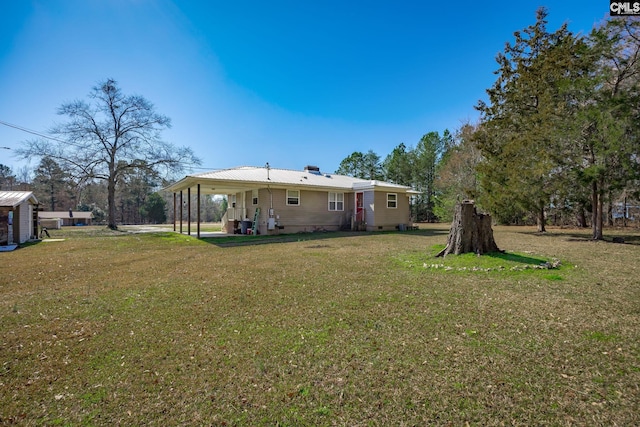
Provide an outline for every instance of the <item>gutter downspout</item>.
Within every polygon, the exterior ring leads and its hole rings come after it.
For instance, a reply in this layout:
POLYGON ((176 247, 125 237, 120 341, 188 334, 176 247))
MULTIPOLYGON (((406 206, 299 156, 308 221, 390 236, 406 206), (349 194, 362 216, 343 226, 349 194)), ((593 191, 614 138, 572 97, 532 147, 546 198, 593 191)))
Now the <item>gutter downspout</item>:
MULTIPOLYGON (((270 195, 270 205, 268 213, 267 227, 267 231, 269 231, 269 219, 273 218, 274 214, 273 205, 273 196, 272 191, 269 184, 267 184, 267 189, 270 195)), ((270 170, 270 166, 268 162, 266 163, 267 175, 267 180, 270 181, 270 174, 269 176, 270 170)))

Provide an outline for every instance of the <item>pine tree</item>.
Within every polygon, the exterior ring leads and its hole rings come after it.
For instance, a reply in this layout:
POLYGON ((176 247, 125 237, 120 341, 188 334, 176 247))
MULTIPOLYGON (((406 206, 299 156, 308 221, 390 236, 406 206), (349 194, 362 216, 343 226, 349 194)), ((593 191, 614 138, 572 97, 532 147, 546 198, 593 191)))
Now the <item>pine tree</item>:
POLYGON ((546 8, 539 8, 535 24, 515 33, 515 43, 506 45, 505 51, 497 56, 499 68, 496 72, 498 77, 492 88, 488 89, 489 103, 480 101, 476 108, 481 112, 481 128, 476 137, 480 149, 485 159, 479 167, 485 196, 484 201, 498 217, 505 217, 498 212, 505 209, 517 217, 525 210, 535 216, 539 231, 545 231, 545 210, 549 204, 557 177, 556 171, 561 157, 559 147, 566 143, 563 121, 569 104, 565 94, 566 87, 573 77, 576 54, 580 48, 580 40, 575 38, 567 29, 566 23, 553 33, 547 31, 546 8))
POLYGON ((608 202, 610 212, 614 194, 624 192, 637 193, 637 183, 640 176, 640 145, 637 141, 640 137, 640 111, 638 107, 640 103, 640 17, 626 17, 619 19, 611 19, 591 33, 588 40, 592 60, 590 72, 584 74, 575 86, 574 92, 578 107, 572 121, 575 143, 572 148, 573 173, 581 183, 591 190, 593 240, 603 239, 603 229, 606 215, 604 202, 608 202))

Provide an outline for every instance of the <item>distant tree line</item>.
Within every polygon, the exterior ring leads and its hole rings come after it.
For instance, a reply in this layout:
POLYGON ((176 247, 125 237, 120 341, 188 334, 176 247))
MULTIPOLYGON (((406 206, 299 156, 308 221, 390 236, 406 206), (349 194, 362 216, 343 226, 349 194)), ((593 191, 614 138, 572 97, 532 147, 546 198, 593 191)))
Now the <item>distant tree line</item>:
POLYGON ((437 167, 454 144, 454 139, 450 132, 445 130, 443 136, 436 132, 427 133, 419 140, 415 147, 400 143, 384 160, 370 149, 367 153, 355 152, 342 160, 336 173, 371 180, 381 180, 411 187, 420 192, 412 202, 412 215, 416 221, 426 221, 433 222, 439 219, 437 198, 439 194, 436 188, 437 167))
MULTIPOLYGON (((21 177, 14 173, 10 167, 0 164, 0 190, 33 191, 40 204, 41 209, 48 211, 66 211, 71 210, 92 212, 94 216, 94 223, 107 225, 107 183, 99 181, 87 181, 77 180, 63 170, 56 161, 45 156, 30 174, 26 168, 21 170, 21 177)), ((169 218, 173 218, 173 195, 160 190, 170 183, 159 177, 133 170, 123 176, 115 191, 116 223, 121 224, 165 224, 169 218)), ((219 222, 226 209, 225 200, 207 195, 202 197, 201 206, 201 220, 208 222, 219 222)), ((192 202, 195 206, 195 196, 192 202)))
POLYGON ((573 35, 564 24, 555 33, 547 30, 547 10, 541 7, 537 12, 535 24, 514 33, 515 40, 497 55, 497 78, 493 86, 487 90, 488 100, 478 102, 476 108, 481 114, 479 123, 463 125, 453 133, 427 132, 413 148, 400 143, 384 160, 374 152, 355 152, 343 160, 336 172, 367 179, 381 179, 412 187, 421 193, 413 200, 413 216, 416 221, 450 220, 456 200, 472 199, 502 224, 537 224, 538 230, 543 232, 548 222, 592 227, 594 239, 602 239, 603 225, 613 225, 616 218, 627 220, 625 206, 637 205, 640 198, 640 17, 609 18, 586 35, 573 35))

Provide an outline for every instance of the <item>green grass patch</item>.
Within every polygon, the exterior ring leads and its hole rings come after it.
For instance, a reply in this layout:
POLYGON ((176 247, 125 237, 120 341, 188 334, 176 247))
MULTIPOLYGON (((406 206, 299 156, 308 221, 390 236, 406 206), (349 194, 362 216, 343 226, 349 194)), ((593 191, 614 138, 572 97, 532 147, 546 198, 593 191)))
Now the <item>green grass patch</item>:
POLYGON ((200 242, 196 237, 177 233, 169 232, 160 232, 158 233, 150 233, 146 235, 149 238, 161 241, 164 243, 172 244, 177 243, 189 243, 200 242))
POLYGON ((567 269, 558 259, 551 257, 545 257, 529 253, 513 252, 498 252, 481 255, 470 253, 458 255, 449 255, 445 257, 435 257, 446 245, 437 244, 431 246, 427 251, 406 253, 400 255, 395 258, 409 268, 420 271, 429 271, 443 273, 486 273, 508 275, 531 274, 538 274, 552 281, 564 279, 558 272, 567 269), (550 274, 551 269, 554 273, 550 274))
POLYGON ((586 338, 590 340, 601 342, 609 342, 616 341, 618 337, 612 334, 608 334, 598 331, 590 331, 585 333, 586 338))
MULTIPOLYGON (((208 243, 221 247, 246 246, 267 244, 274 243, 282 243, 303 242, 321 240, 330 241, 331 239, 345 237, 362 236, 372 234, 369 232, 356 233, 350 232, 343 232, 338 231, 334 232, 307 232, 273 235, 233 235, 210 237, 205 237, 201 239, 208 243)), ((324 245, 316 245, 317 248, 321 248, 324 245)), ((382 234, 387 232, 381 232, 377 234, 382 234)))

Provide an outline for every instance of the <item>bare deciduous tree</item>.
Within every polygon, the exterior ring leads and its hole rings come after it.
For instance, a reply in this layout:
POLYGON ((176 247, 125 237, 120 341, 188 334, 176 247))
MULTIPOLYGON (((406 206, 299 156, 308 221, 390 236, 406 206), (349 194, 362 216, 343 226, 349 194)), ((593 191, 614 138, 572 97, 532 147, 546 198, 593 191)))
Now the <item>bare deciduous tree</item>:
POLYGON ((153 105, 142 96, 123 94, 116 81, 111 78, 97 84, 89 94, 89 102, 78 100, 62 104, 57 114, 68 117, 68 121, 54 126, 50 132, 56 139, 42 139, 27 141, 25 147, 17 151, 22 157, 27 158, 48 156, 57 161, 65 171, 80 180, 89 181, 98 179, 106 181, 108 192, 108 209, 107 218, 108 226, 113 229, 117 228, 116 217, 115 194, 118 182, 126 174, 134 170, 143 170, 156 173, 163 167, 168 172, 178 173, 186 167, 200 164, 190 148, 184 147, 179 148, 161 139, 161 132, 170 127, 171 123, 168 117, 156 113, 153 105))

